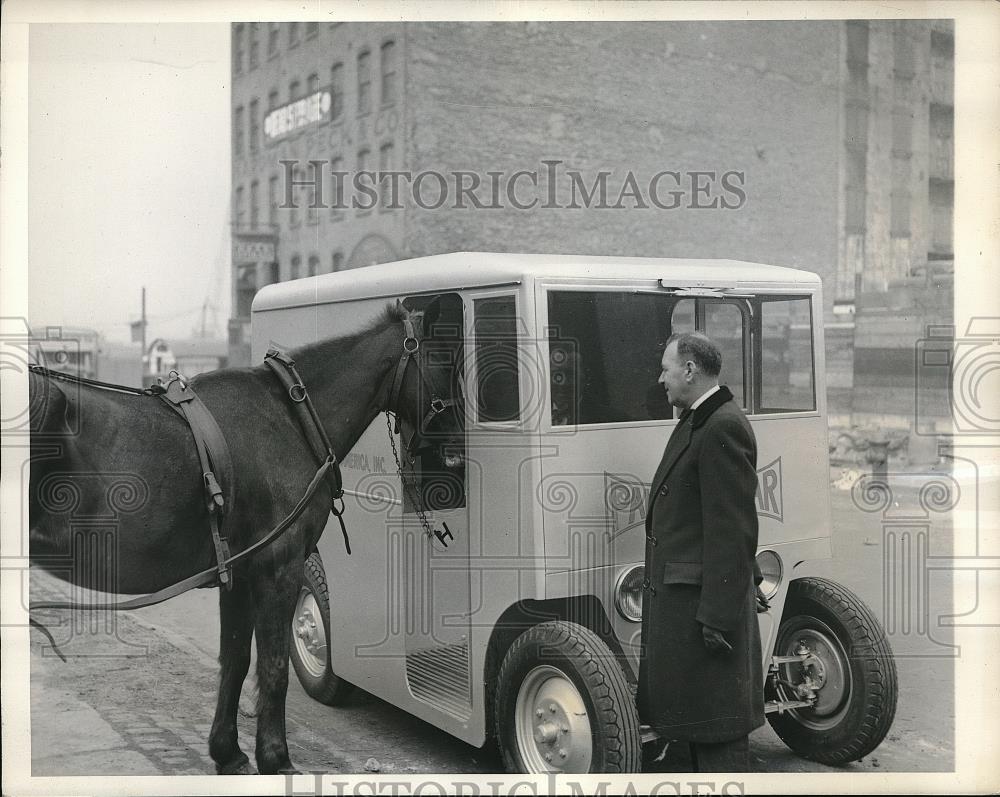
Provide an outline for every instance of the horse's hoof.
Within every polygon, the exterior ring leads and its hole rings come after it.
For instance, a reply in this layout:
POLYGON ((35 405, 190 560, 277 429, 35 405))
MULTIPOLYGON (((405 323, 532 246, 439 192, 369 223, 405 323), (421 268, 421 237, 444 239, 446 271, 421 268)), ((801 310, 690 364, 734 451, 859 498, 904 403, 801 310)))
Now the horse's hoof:
POLYGON ((216 765, 217 775, 254 775, 258 774, 244 754, 240 759, 225 765, 216 765))

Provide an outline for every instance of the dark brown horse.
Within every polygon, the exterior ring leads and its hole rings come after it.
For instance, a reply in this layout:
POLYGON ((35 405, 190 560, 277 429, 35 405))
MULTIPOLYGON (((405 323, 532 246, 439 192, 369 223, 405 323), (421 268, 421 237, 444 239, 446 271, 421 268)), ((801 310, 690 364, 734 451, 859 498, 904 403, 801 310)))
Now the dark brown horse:
MULTIPOLYGON (((111 504, 119 509, 111 552, 81 568, 71 564, 73 584, 128 595, 155 592, 216 564, 198 457, 191 432, 183 419, 158 399, 70 384, 31 373, 32 455, 30 482, 30 554, 33 564, 66 575, 65 562, 77 555, 69 516, 100 517, 111 504)), ((237 742, 236 716, 241 688, 249 668, 251 640, 256 636, 258 700, 256 743, 256 766, 263 775, 293 770, 286 743, 285 710, 292 615, 303 577, 303 562, 317 542, 331 514, 331 488, 322 485, 295 523, 272 543, 234 567, 232 589, 220 589, 220 685, 208 749, 220 775, 254 772, 237 742)), ((319 466, 292 412, 287 392, 267 367, 223 369, 196 377, 190 384, 214 416, 227 441, 235 469, 235 484, 223 484, 235 535, 228 541, 234 554, 257 541, 291 512, 319 466)), ((404 344, 407 311, 397 303, 359 334, 309 345, 290 353, 338 458, 343 458, 382 409, 387 410, 404 344)), ((448 386, 432 384, 416 355, 405 368, 395 412, 418 429, 434 397, 449 396, 448 386)), ((428 335, 435 304, 411 318, 417 339, 428 335)), ((437 438, 442 445, 456 443, 461 422, 443 421, 437 438)))

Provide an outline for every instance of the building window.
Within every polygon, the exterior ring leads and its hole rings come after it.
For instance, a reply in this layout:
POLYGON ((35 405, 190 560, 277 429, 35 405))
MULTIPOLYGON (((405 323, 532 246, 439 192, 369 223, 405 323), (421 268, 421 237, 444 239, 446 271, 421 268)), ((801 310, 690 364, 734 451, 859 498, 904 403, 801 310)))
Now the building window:
POLYGON ((232 46, 233 64, 233 72, 236 74, 241 73, 243 68, 244 46, 244 37, 245 33, 244 26, 241 22, 233 27, 233 42, 232 46))
POLYGON ((358 100, 358 114, 364 114, 370 111, 371 74, 370 57, 370 51, 366 49, 358 53, 357 62, 358 100))
POLYGON ((289 102, 293 102, 299 99, 300 87, 300 82, 297 80, 292 80, 289 85, 289 102))
POLYGON ((240 231, 245 222, 245 192, 243 186, 238 186, 235 191, 234 208, 234 222, 238 232, 240 231))
POLYGON ((394 166, 394 147, 392 142, 387 142, 380 147, 379 154, 379 184, 380 204, 383 209, 387 209, 398 204, 398 197, 391 196, 393 182, 387 177, 381 176, 385 173, 393 170, 394 166))
POLYGON ((915 76, 915 60, 913 42, 904 23, 900 22, 893 30, 893 70, 895 79, 909 80, 915 76))
POLYGON ((342 251, 337 250, 332 253, 331 265, 332 271, 336 272, 343 269, 344 260, 344 256, 342 251))
MULTIPOLYGON (((375 182, 371 173, 371 154, 369 149, 363 148, 357 152, 356 178, 360 185, 374 186, 375 182), (369 174, 362 176, 366 172, 369 174)), ((368 212, 372 209, 369 205, 371 201, 370 197, 366 197, 359 198, 358 202, 363 206, 359 210, 360 214, 368 212)))
POLYGON ((269 264, 270 279, 270 283, 273 284, 280 282, 280 264, 277 262, 273 262, 269 264))
POLYGON ((259 225, 259 181, 253 180, 250 186, 250 225, 252 230, 256 231, 259 225))
POLYGON ((330 85, 331 101, 331 118, 335 120, 339 118, 343 112, 344 104, 343 64, 339 62, 331 67, 330 85))
POLYGON ((319 22, 306 22, 306 38, 315 38, 318 34, 319 26, 319 22))
POLYGON ((268 40, 267 53, 269 58, 275 57, 278 54, 280 30, 280 23, 269 23, 268 40))
POLYGON ((319 257, 316 255, 311 255, 308 261, 307 272, 307 276, 313 276, 317 275, 319 268, 319 257))
POLYGON ((233 118, 233 147, 234 155, 239 156, 243 156, 244 146, 244 110, 243 106, 239 106, 235 110, 233 118))
POLYGON ((397 100, 397 70, 395 41, 386 41, 381 48, 381 101, 382 105, 394 104, 397 100))
POLYGON ((307 81, 307 95, 311 95, 318 89, 319 83, 319 78, 317 73, 313 73, 308 76, 307 81))
POLYGON ((866 153, 862 151, 849 151, 846 158, 845 195, 846 204, 845 209, 845 231, 849 233, 864 233, 866 226, 866 198, 867 162, 866 153))
POLYGON ((293 166, 292 175, 293 182, 291 194, 292 203, 289 209, 289 224, 293 227, 298 226, 300 221, 299 212, 299 207, 301 200, 301 188, 299 184, 302 179, 302 172, 300 166, 293 166))
POLYGON ((278 107, 279 101, 279 91, 275 88, 269 92, 268 97, 268 111, 273 111, 278 107))
POLYGON ((289 271, 289 279, 292 280, 298 279, 300 275, 301 261, 301 257, 296 254, 291 259, 289 271))
POLYGON ((259 102, 255 97, 251 102, 249 108, 249 148, 251 153, 256 153, 259 149, 260 128, 259 111, 259 102))
POLYGON ((300 23, 296 22, 290 22, 288 25, 288 37, 289 47, 297 47, 300 41, 300 23))
POLYGON ((254 22, 249 24, 249 35, 250 39, 249 48, 249 68, 254 70, 259 64, 259 51, 260 47, 259 42, 259 23, 254 22))
POLYGON ((330 162, 330 178, 331 182, 330 199, 330 215, 332 219, 337 219, 342 218, 344 207, 344 183, 346 176, 343 172, 344 171, 343 160, 342 156, 334 156, 330 162))
POLYGON ((276 174, 269 177, 268 190, 268 200, 269 204, 268 217, 269 224, 273 226, 277 224, 277 212, 279 200, 278 189, 278 178, 276 174))

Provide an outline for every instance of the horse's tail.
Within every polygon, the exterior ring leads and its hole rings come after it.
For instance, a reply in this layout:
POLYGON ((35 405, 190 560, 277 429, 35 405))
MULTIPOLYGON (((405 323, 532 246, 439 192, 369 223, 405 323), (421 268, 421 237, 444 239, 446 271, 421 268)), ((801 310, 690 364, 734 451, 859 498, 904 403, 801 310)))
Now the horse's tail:
POLYGON ((37 551, 36 528, 46 514, 46 507, 40 496, 40 488, 47 474, 61 468, 74 433, 74 417, 77 411, 57 380, 29 371, 29 426, 31 434, 28 497, 28 518, 30 530, 29 558, 37 551))
POLYGON ((48 640, 52 649, 59 657, 64 662, 68 661, 58 646, 48 628, 43 624, 33 618, 29 618, 29 625, 38 629, 48 640))

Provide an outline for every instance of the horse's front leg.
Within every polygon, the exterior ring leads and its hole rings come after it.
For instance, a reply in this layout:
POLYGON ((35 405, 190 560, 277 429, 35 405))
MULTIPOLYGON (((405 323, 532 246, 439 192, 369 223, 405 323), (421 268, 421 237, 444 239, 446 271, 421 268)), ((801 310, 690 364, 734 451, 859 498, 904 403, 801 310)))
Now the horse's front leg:
POLYGON ((257 685, 259 693, 256 741, 256 761, 260 774, 270 774, 294 772, 288 753, 285 722, 285 708, 288 683, 289 649, 294 608, 301 586, 303 569, 301 557, 292 556, 289 561, 260 568, 253 584, 255 607, 255 627, 257 658, 257 685))
POLYGON ((218 774, 253 774, 253 769, 246 754, 239 747, 236 721, 241 689, 249 668, 251 643, 253 635, 254 610, 249 584, 243 580, 237 580, 231 591, 220 587, 220 680, 217 706, 209 740, 209 750, 218 774))

